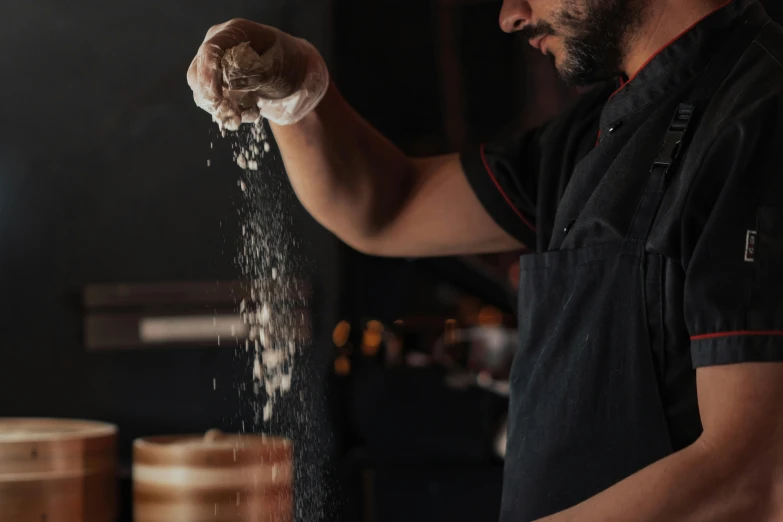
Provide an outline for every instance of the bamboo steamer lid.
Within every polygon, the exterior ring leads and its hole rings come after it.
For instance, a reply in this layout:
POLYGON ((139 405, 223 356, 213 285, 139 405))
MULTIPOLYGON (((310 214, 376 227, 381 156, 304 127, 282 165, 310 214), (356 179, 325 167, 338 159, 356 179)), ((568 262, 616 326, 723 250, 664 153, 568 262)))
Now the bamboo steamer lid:
POLYGON ((0 522, 113 522, 116 518, 117 493, 116 484, 116 426, 104 423, 78 420, 21 418, 0 418, 0 522))
POLYGON ((251 435, 230 435, 213 430, 204 435, 162 436, 138 439, 134 443, 133 483, 134 491, 134 522, 291 522, 293 517, 292 464, 292 441, 283 438, 251 435))

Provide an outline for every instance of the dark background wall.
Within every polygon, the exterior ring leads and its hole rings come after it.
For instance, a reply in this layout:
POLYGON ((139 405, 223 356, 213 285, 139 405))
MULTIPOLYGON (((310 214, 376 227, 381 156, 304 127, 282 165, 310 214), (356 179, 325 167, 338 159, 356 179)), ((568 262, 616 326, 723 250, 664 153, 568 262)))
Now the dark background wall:
MULTIPOLYGON (((231 431, 252 418, 246 397, 238 398, 233 385, 248 370, 231 348, 219 347, 90 352, 83 345, 81 293, 87 284, 234 280, 240 275, 234 263, 238 237, 239 169, 231 163, 230 142, 219 138, 208 116, 194 106, 184 74, 208 27, 237 16, 262 21, 308 38, 323 51, 348 99, 375 124, 411 153, 434 153, 450 147, 440 96, 448 84, 439 73, 437 14, 429 2, 346 2, 333 6, 326 1, 218 1, 65 2, 38 0, 2 2, 0 18, 6 21, 0 46, 14 50, 0 56, 0 99, 5 100, 0 139, 0 416, 45 416, 102 419, 119 425, 124 504, 123 520, 128 520, 130 451, 133 438, 150 434, 200 432, 216 426, 231 431)), ((405 466, 380 466, 375 484, 378 519, 417 516, 455 520, 458 513, 494 520, 499 491, 500 464, 486 455, 486 433, 472 419, 486 402, 480 394, 446 394, 438 372, 385 373, 371 364, 349 381, 327 386, 333 353, 329 334, 338 317, 394 316, 407 293, 391 299, 388 289, 411 284, 410 274, 398 269, 406 262, 373 260, 342 247, 303 212, 284 183, 274 183, 293 220, 291 229, 300 241, 301 270, 313 278, 316 338, 297 374, 310 410, 298 416, 300 404, 281 404, 282 418, 266 429, 295 437, 305 469, 300 482, 301 520, 360 520, 366 512, 366 462, 356 463, 357 451, 387 464, 402 447, 410 459, 405 466), (442 443, 451 448, 446 459, 426 454, 442 443), (442 408, 441 423, 426 419, 430 408, 442 408), (386 425, 405 434, 396 445, 386 425), (395 500, 402 494, 411 500, 404 505, 395 500)), ((482 18, 495 36, 494 6, 488 5, 482 18)), ((278 163, 270 176, 284 180, 278 163)))
MULTIPOLYGON (((0 56, 0 99, 4 100, 0 130, 0 416, 45 416, 87 418, 110 421, 119 425, 121 462, 126 483, 132 439, 147 434, 204 432, 208 428, 238 429, 243 419, 253 429, 245 398, 239 399, 232 384, 250 376, 230 346, 139 351, 89 352, 83 346, 81 292, 88 283, 230 281, 241 276, 233 262, 238 246, 239 169, 231 162, 230 141, 219 138, 208 115, 194 106, 185 78, 186 69, 209 27, 237 16, 261 20, 309 38, 329 57, 331 7, 328 1, 148 0, 129 2, 34 0, 0 2, 0 47, 9 50, 0 56)), ((318 479, 330 449, 329 426, 323 388, 331 351, 317 338, 298 377, 306 382, 313 410, 308 418, 281 418, 267 429, 293 435, 318 455, 309 455, 312 481, 318 479)), ((313 277, 317 296, 336 296, 338 248, 336 240, 318 227, 279 184, 270 183, 270 190, 280 191, 293 221, 292 233, 303 244, 298 253, 302 259, 318 258, 318 270, 303 265, 303 272, 313 277)), ((316 333, 330 330, 334 306, 323 300, 315 315, 316 333)), ((285 177, 278 163, 272 176, 285 177)))
MULTIPOLYGON (((244 368, 232 349, 218 347, 98 353, 83 348, 81 293, 87 283, 233 280, 240 275, 233 261, 237 248, 240 169, 232 164, 229 143, 219 138, 208 116, 194 106, 184 73, 208 27, 238 16, 278 26, 313 41, 327 58, 343 94, 368 119, 412 155, 452 151, 466 134, 484 136, 508 124, 531 125, 559 109, 571 94, 555 80, 546 61, 497 29, 496 18, 501 2, 449 2, 328 0, 175 0, 107 1, 4 0, 0 5, 0 101, 0 416, 55 416, 103 419, 120 425, 122 464, 127 472, 132 438, 148 434, 199 432, 213 427, 235 430, 247 414, 247 404, 229 384, 244 368), (459 91, 456 105, 445 101, 459 91), (459 68, 447 67, 449 56, 459 68)), ((437 286, 439 280, 405 261, 377 260, 351 252, 317 226, 292 198, 278 164, 273 173, 300 242, 301 270, 313 278, 316 337, 299 374, 312 409, 306 416, 283 418, 272 428, 300 440, 312 472, 303 486, 313 500, 300 518, 357 520, 364 515, 367 469, 373 470, 377 520, 494 520, 499 496, 500 465, 487 454, 488 433, 481 413, 500 407, 482 394, 445 392, 439 372, 389 372, 368 363, 350 377, 327 387, 333 354, 329 333, 338 318, 392 317, 425 301, 414 291, 437 286), (387 426, 402 435, 390 439, 387 426)), ((779 17, 783 9, 777 0, 768 5, 779 17)))

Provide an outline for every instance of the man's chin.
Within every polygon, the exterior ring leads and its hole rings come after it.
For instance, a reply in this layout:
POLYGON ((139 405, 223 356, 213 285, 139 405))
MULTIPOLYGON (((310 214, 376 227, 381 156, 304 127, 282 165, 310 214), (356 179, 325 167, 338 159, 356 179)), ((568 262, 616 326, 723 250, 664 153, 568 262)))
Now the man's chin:
POLYGON ((558 75, 563 82, 569 87, 575 88, 588 86, 596 81, 587 76, 578 74, 575 74, 571 71, 561 69, 557 68, 558 75))
POLYGON ((578 74, 570 67, 561 63, 556 56, 550 52, 547 55, 561 80, 569 87, 578 87, 583 86, 579 83, 583 81, 582 77, 578 74))
POLYGON ((576 70, 566 67, 559 67, 555 61, 556 69, 560 78, 567 86, 577 88, 590 86, 600 82, 611 80, 614 76, 609 74, 598 72, 594 70, 576 70))
POLYGON ((575 78, 571 77, 565 77, 561 76, 561 78, 568 87, 573 88, 579 88, 588 87, 602 81, 602 80, 580 77, 575 78))

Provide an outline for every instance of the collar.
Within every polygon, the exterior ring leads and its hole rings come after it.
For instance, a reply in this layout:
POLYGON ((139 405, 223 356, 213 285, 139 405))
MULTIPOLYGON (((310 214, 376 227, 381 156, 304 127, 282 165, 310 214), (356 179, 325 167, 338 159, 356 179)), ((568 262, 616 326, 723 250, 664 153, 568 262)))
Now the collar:
POLYGON ((697 22, 655 53, 635 75, 627 81, 619 81, 619 88, 604 105, 599 128, 603 130, 616 126, 618 122, 632 113, 642 109, 671 91, 682 86, 704 70, 712 57, 714 50, 723 39, 727 38, 736 25, 735 22, 751 7, 761 8, 757 0, 732 0, 697 22))

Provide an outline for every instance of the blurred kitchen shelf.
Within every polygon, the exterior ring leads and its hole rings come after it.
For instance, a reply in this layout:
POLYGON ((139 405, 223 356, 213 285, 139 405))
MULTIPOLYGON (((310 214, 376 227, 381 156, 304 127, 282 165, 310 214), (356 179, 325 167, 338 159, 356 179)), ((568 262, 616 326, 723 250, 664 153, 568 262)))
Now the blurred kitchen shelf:
MULTIPOLYGON (((246 281, 227 281, 223 282, 180 282, 129 284, 102 284, 88 285, 83 291, 84 319, 84 346, 89 350, 143 349, 157 348, 220 346, 234 347, 247 338, 249 327, 243 322, 238 312, 239 301, 250 298, 251 283, 246 281)), ((284 284, 270 283, 265 290, 275 294, 275 298, 293 302, 288 320, 291 339, 311 340, 312 330, 310 309, 304 306, 311 292, 310 283, 304 279, 284 284)))

